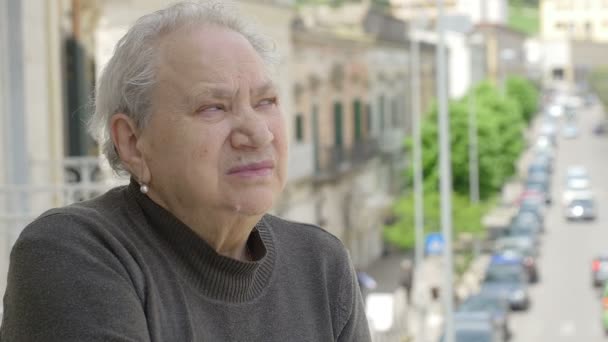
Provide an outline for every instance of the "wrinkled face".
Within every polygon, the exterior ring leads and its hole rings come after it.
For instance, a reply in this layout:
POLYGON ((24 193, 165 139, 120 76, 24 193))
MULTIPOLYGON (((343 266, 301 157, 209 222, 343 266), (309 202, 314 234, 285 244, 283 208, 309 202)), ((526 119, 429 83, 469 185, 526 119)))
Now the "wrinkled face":
POLYGON ((243 36, 233 31, 212 26, 205 26, 175 32, 163 38, 161 45, 162 54, 159 62, 158 83, 153 94, 153 112, 151 120, 137 140, 151 175, 150 188, 172 205, 179 205, 181 210, 221 210, 236 211, 245 215, 260 215, 268 211, 285 184, 286 174, 287 146, 284 121, 279 105, 278 92, 268 74, 261 58, 243 36))

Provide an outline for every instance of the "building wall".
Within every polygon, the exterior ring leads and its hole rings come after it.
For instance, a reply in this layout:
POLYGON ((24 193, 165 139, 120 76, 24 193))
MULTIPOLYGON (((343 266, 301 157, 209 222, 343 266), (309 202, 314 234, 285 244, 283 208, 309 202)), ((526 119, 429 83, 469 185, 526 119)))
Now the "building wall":
MULTIPOLYGON (((473 24, 481 23, 504 24, 508 21, 508 0, 444 0, 444 13, 448 16, 468 16, 473 24)), ((434 21, 437 16, 437 7, 436 0, 391 0, 391 4, 395 7, 393 11, 397 17, 404 19, 426 18, 427 20, 434 21)))
POLYGON ((506 27, 494 25, 478 25, 475 29, 477 33, 483 35, 486 51, 485 57, 487 77, 496 84, 500 85, 504 79, 510 75, 517 75, 526 76, 526 56, 525 47, 526 37, 522 34, 506 27))
MULTIPOLYGON (((8 7, 9 0, 1 0, 0 6, 0 79, 0 151, 0 274, 6 274, 10 247, 26 224, 34 217, 55 204, 54 199, 50 192, 36 195, 26 194, 22 190, 29 186, 48 185, 61 178, 60 167, 54 167, 47 162, 62 157, 62 111, 60 47, 59 3, 55 1, 33 0, 14 2, 8 7), (7 185, 20 187, 20 192, 9 191, 7 185), (17 50, 21 55, 20 61, 11 60, 17 50), (9 78, 9 71, 13 76, 9 78)), ((0 277, 0 291, 4 291, 6 284, 6 277, 0 277)))
POLYGON ((541 25, 541 30, 543 38, 548 39, 564 39, 589 40, 599 42, 604 42, 608 41, 608 0, 590 0, 586 1, 574 0, 543 0, 540 7, 541 25))
POLYGON ((56 2, 50 2, 43 0, 29 0, 21 2, 23 6, 24 34, 28 43, 24 45, 25 75, 26 103, 25 110, 28 152, 31 163, 30 183, 35 184, 51 184, 61 181, 62 175, 59 168, 48 164, 49 161, 63 159, 63 124, 62 87, 60 55, 62 47, 61 36, 58 24, 60 13, 56 2))
POLYGON ((547 84, 552 81, 558 81, 554 74, 559 70, 563 70, 563 81, 572 81, 574 78, 572 63, 571 47, 569 42, 564 40, 546 40, 541 42, 542 52, 543 83, 547 84))
MULTIPOLYGON (((8 115, 8 102, 9 88, 7 71, 8 65, 7 55, 4 53, 0 53, 0 133, 5 137, 6 123, 8 115)), ((6 16, 7 14, 5 10, 8 0, 0 0, 0 5, 2 9, 0 12, 0 51, 8 51, 9 47, 8 42, 8 22, 6 16)), ((6 184, 7 155, 6 150, 7 146, 4 138, 0 138, 0 184, 6 184)), ((4 207, 4 199, 0 198, 0 205, 4 207)))
MULTIPOLYGON (((362 137, 369 139, 380 136, 379 125, 379 94, 385 95, 386 130, 390 128, 392 109, 391 100, 404 95, 408 80, 406 76, 408 60, 402 50, 393 51, 373 45, 363 36, 346 38, 330 32, 320 32, 313 30, 294 31, 294 53, 292 63, 293 76, 294 110, 304 118, 305 125, 304 140, 314 144, 312 113, 313 105, 318 107, 318 134, 319 160, 322 164, 328 161, 328 151, 335 148, 334 113, 334 103, 341 102, 343 110, 343 145, 347 151, 355 145, 354 122, 354 100, 360 100, 362 107, 362 137), (367 104, 371 107, 373 132, 368 133, 366 120, 367 104)), ((383 171, 385 167, 378 155, 363 164, 347 166, 326 179, 318 177, 325 174, 323 169, 315 176, 296 184, 289 185, 285 197, 288 203, 283 215, 288 218, 318 224, 342 240, 349 249, 354 262, 359 267, 367 266, 381 254, 383 216, 377 213, 381 212, 365 202, 371 195, 386 196, 390 185, 383 171)))

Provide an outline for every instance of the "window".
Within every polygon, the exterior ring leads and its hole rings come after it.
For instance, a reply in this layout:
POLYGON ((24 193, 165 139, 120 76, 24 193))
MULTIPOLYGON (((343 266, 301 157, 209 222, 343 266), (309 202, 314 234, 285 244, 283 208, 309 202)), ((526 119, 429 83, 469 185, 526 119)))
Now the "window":
POLYGON ((383 95, 381 95, 379 99, 379 105, 378 103, 379 109, 379 121, 380 119, 379 129, 380 131, 384 131, 385 125, 385 100, 383 95))
POLYGON ((562 68, 556 68, 552 70, 552 75, 554 80, 563 80, 564 78, 564 69, 562 68))
POLYGON ((335 146, 343 146, 343 114, 342 103, 338 102, 334 102, 334 142, 335 146))
POLYGON ((585 25, 585 34, 587 38, 591 38, 593 31, 593 27, 591 22, 586 22, 585 25))
POLYGON ((398 101, 397 96, 392 99, 392 127, 394 128, 398 127, 400 123, 400 119, 398 101))
POLYGON ((361 103, 359 99, 355 100, 353 104, 354 120, 354 138, 356 142, 361 141, 362 137, 362 112, 361 103))
POLYGON ((366 119, 366 128, 365 130, 367 135, 371 134, 372 128, 372 107, 369 103, 367 104, 366 105, 365 117, 366 119))
POLYGON ((312 130, 312 140, 313 146, 314 164, 315 172, 318 172, 320 168, 319 161, 319 134, 318 111, 318 105, 312 105, 312 120, 311 124, 312 130))
POLYGON ((295 117, 295 138, 296 142, 303 142, 304 140, 304 129, 303 124, 304 126, 303 116, 301 113, 297 113, 295 117))

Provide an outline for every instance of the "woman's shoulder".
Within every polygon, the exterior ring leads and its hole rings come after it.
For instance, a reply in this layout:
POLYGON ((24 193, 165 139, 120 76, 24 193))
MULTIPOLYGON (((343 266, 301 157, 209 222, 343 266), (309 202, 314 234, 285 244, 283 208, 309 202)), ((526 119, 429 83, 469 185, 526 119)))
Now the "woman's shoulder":
POLYGON ((98 235, 104 232, 107 234, 111 232, 112 223, 120 219, 121 215, 118 213, 124 209, 124 204, 121 188, 115 188, 100 196, 90 200, 74 203, 66 206, 50 209, 43 213, 27 225, 22 231, 18 240, 35 238, 54 239, 70 239, 70 237, 81 237, 87 235, 98 235))
POLYGON ((343 245, 339 238, 327 230, 317 225, 309 223, 295 221, 268 214, 263 217, 263 220, 273 228, 282 230, 286 233, 297 236, 299 238, 305 238, 316 239, 324 243, 343 245))
POLYGON ((347 249, 339 238, 327 230, 314 224, 292 221, 272 215, 265 215, 263 219, 272 232, 277 238, 279 244, 288 245, 296 249, 302 249, 310 251, 318 255, 328 255, 334 258, 344 259, 347 258, 347 249))

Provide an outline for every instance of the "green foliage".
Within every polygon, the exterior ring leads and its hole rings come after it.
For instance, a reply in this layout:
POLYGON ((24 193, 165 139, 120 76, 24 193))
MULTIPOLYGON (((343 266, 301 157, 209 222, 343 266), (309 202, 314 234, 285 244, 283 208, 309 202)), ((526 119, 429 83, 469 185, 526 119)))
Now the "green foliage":
MULTIPOLYGON (((403 249, 407 249, 412 248, 415 244, 414 215, 414 199, 412 194, 399 199, 394 207, 394 213, 398 216, 395 223, 385 228, 384 233, 385 239, 395 245, 403 249)), ((482 217, 488 210, 492 201, 488 201, 475 205, 471 205, 467 197, 454 193, 452 202, 454 230, 458 233, 468 232, 476 236, 482 236, 484 232, 481 222, 482 217)), ((435 192, 426 192, 424 196, 424 228, 425 234, 427 233, 440 231, 440 200, 439 193, 435 192)))
POLYGON ((535 114, 538 108, 539 93, 535 86, 523 77, 515 76, 507 78, 506 87, 508 96, 518 102, 522 109, 522 113, 526 122, 529 123, 535 114))
MULTIPOLYGON (((451 160, 454 196, 452 200, 455 235, 465 232, 477 235, 484 231, 480 220, 490 207, 493 197, 516 171, 516 163, 524 148, 524 129, 536 109, 539 94, 530 82, 521 78, 512 78, 507 81, 504 97, 494 86, 487 82, 481 83, 463 98, 449 103, 451 160), (477 128, 480 192, 482 203, 475 205, 469 202, 469 113, 472 108, 476 116, 477 128)), ((436 103, 425 116, 421 124, 422 146, 422 165, 424 177, 425 207, 425 232, 438 231, 440 226, 438 120, 438 113, 436 103)), ((412 194, 407 194, 398 200, 394 208, 396 223, 385 228, 385 239, 402 248, 411 248, 414 243, 414 202, 412 194)), ((408 184, 413 184, 413 170, 409 169, 405 175, 408 184)), ((412 142, 409 138, 405 147, 411 152, 412 142)))
POLYGON ((600 100, 605 107, 608 107, 608 68, 599 68, 592 71, 589 78, 590 86, 597 95, 600 100))
POLYGON ((537 1, 529 0, 511 0, 509 3, 509 12, 508 25, 513 29, 529 35, 536 35, 539 31, 539 7, 537 1))
MULTIPOLYGON (((454 192, 465 195, 469 193, 469 129, 468 123, 469 109, 474 108, 477 120, 479 172, 480 178, 480 193, 483 198, 491 197, 515 171, 515 162, 524 148, 523 131, 525 124, 522 112, 522 106, 516 101, 508 97, 504 97, 492 86, 488 83, 483 83, 475 88, 474 98, 469 102, 468 96, 460 100, 449 102, 450 120, 450 132, 452 172, 454 192)), ((437 114, 437 107, 433 106, 422 123, 423 172, 425 180, 425 190, 435 193, 439 188, 439 156, 437 114)), ((412 184, 413 174, 412 170, 407 170, 408 184, 412 184)), ((411 146, 411 141, 407 141, 406 146, 411 146)))

